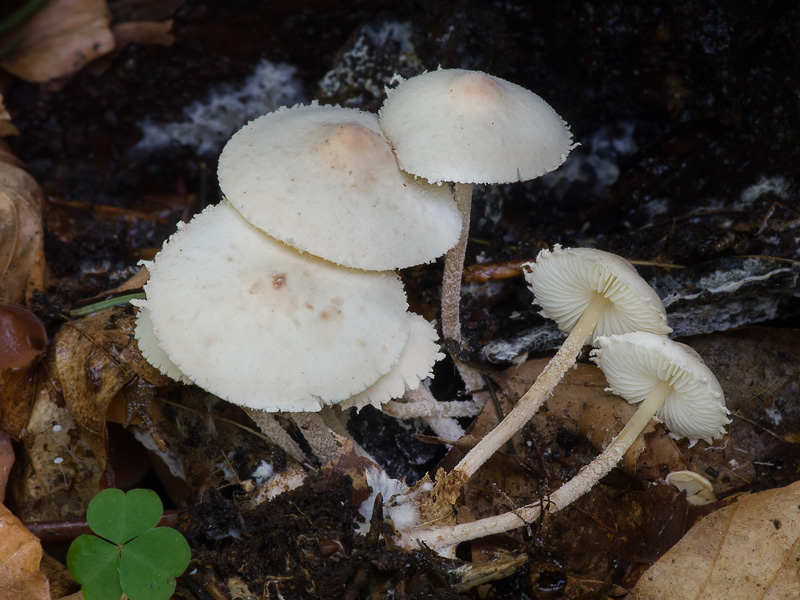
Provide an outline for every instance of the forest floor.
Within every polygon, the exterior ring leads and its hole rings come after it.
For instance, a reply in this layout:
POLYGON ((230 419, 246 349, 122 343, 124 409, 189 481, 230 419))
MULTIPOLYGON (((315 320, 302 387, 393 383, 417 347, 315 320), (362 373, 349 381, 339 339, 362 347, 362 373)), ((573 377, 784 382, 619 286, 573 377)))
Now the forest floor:
MULTIPOLYGON (((799 592, 800 480, 800 174, 800 9, 795 3, 703 2, 603 3, 312 1, 303 3, 193 0, 49 0, 29 18, 2 31, 1 50, 0 300, 25 305, 42 320, 50 340, 44 358, 29 367, 0 370, 0 440, 5 512, 0 523, 0 563, 25 546, 24 577, 0 566, 0 598, 66 598, 80 589, 64 567, 67 544, 86 529, 86 506, 102 487, 154 489, 167 506, 166 521, 187 536, 193 564, 178 581, 177 598, 565 598, 788 598, 799 592), (294 420, 277 417, 305 456, 293 456, 261 434, 240 408, 158 374, 142 357, 133 335, 135 309, 129 304, 75 313, 107 298, 142 291, 141 261, 151 260, 178 224, 221 199, 215 169, 222 146, 245 122, 282 106, 317 101, 377 112, 395 73, 407 78, 439 67, 482 70, 538 93, 568 122, 577 145, 561 168, 532 182, 476 187, 461 304, 464 341, 458 357, 480 372, 492 399, 475 418, 459 418, 467 437, 442 440, 421 419, 398 420, 370 407, 348 416, 345 444, 333 462, 315 457, 294 420), (733 420, 721 442, 689 444, 655 423, 635 452, 574 505, 514 531, 459 545, 455 558, 445 559, 423 546, 411 553, 393 544, 390 520, 364 519, 370 486, 364 475, 367 466, 410 485, 454 465, 532 383, 564 337, 534 306, 520 266, 556 244, 599 248, 629 259, 665 303, 674 338, 695 348, 720 382, 733 420), (664 480, 668 472, 691 469, 711 482, 710 503, 696 504, 664 480), (696 569, 678 577, 666 563, 696 569)), ((586 351, 540 412, 463 489, 455 506, 460 520, 485 517, 545 499, 594 458, 633 409, 613 394, 586 351)), ((441 261, 401 271, 411 310, 438 324, 441 261)), ((430 389, 441 402, 468 397, 450 357, 437 363, 430 389)))

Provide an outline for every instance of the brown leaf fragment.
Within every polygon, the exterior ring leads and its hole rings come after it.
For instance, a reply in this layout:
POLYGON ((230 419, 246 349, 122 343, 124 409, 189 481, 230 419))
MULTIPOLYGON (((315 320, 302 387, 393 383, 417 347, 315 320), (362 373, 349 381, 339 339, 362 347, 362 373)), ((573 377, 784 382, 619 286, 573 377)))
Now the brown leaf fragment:
POLYGON ((721 598, 728 600, 772 600, 797 598, 800 587, 798 568, 800 561, 800 481, 785 487, 750 495, 704 518, 693 527, 682 540, 645 572, 631 593, 631 600, 682 600, 689 598, 696 600, 715 600, 721 598))
POLYGON ((50 0, 21 26, 8 33, 0 42, 8 43, 12 36, 23 35, 22 42, 0 62, 0 66, 23 80, 34 83, 40 83, 74 74, 90 62, 114 49, 115 41, 109 26, 111 14, 104 0, 50 0))
MULTIPOLYGON (((3 95, 0 93, 0 138, 11 135, 19 135, 18 129, 13 125, 10 114, 5 105, 3 95)), ((13 162, 11 161, 3 161, 4 162, 13 162)))
POLYGON ((37 364, 21 369, 0 369, 0 420, 0 429, 15 440, 19 440, 29 419, 37 388, 37 378, 42 373, 37 364))
POLYGON ((6 435, 0 432, 0 503, 5 502, 5 495, 6 487, 15 458, 14 452, 10 438, 6 435))
POLYGON ((174 35, 170 33, 173 23, 171 19, 159 22, 147 21, 134 21, 115 24, 111 27, 113 33, 116 40, 116 46, 118 50, 131 43, 154 45, 171 46, 175 39, 174 35))
POLYGON ((16 303, 23 299, 29 279, 38 259, 39 254, 43 249, 43 231, 41 219, 42 194, 36 181, 24 170, 6 163, 0 163, 0 303, 16 303))
POLYGON ((50 593, 47 579, 39 570, 42 554, 42 549, 38 539, 25 528, 22 522, 4 506, 0 504, 0 600, 50 600, 50 593))
MULTIPOLYGON (((25 521, 77 518, 83 516, 89 501, 100 490, 100 480, 103 470, 95 459, 91 434, 79 426, 64 404, 55 382, 45 376, 37 381, 35 396, 30 417, 22 435, 21 453, 17 456, 18 465, 12 473, 8 493, 21 519, 25 521)), ((54 353, 52 348, 41 367, 46 374, 54 371, 54 353)))
POLYGON ((64 324, 51 343, 55 349, 55 376, 59 382, 65 402, 78 423, 96 435, 103 435, 108 407, 114 397, 138 375, 155 386, 167 385, 168 380, 157 372, 143 359, 133 336, 134 318, 130 307, 113 307, 64 324))

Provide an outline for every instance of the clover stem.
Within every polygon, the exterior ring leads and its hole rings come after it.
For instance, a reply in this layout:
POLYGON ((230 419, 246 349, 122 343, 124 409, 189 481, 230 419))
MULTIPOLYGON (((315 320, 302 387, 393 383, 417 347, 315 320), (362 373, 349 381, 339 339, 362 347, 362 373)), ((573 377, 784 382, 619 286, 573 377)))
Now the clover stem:
MULTIPOLYGON (((672 386, 660 380, 654 387, 622 430, 602 453, 589 464, 582 468, 579 473, 550 496, 548 510, 552 513, 565 508, 585 493, 612 470, 672 392, 672 386)), ((421 541, 435 550, 441 550, 469 540, 505 532, 523 526, 536 520, 541 513, 541 504, 536 503, 503 514, 453 526, 403 531, 401 543, 409 547, 421 541)))
POLYGON ((456 348, 460 347, 462 338, 460 328, 460 306, 462 277, 469 231, 473 184, 469 183, 455 183, 454 186, 456 203, 461 216, 462 224, 460 237, 455 246, 446 253, 442 284, 441 305, 441 315, 443 338, 448 349, 454 342, 456 348))
POLYGON ((591 336, 600 318, 611 302, 601 294, 597 294, 591 301, 561 347, 545 367, 533 385, 519 400, 513 410, 462 459, 455 469, 464 475, 466 480, 470 477, 533 416, 561 380, 568 369, 573 366, 582 347, 591 336))

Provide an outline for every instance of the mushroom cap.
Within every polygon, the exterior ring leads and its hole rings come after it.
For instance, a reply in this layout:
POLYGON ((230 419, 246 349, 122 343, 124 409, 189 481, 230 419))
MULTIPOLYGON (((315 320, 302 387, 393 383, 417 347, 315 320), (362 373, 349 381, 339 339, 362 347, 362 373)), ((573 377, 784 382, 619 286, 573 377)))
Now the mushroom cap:
POLYGON ((482 72, 457 69, 439 69, 402 81, 395 89, 387 89, 388 96, 380 111, 380 124, 393 146, 402 169, 433 182, 447 181, 465 183, 508 183, 536 178, 559 167, 573 147, 571 134, 567 125, 555 111, 536 94, 518 85, 482 72))
POLYGON ((375 273, 343 268, 285 246, 251 226, 227 201, 202 211, 173 235, 147 268, 150 272, 145 303, 158 344, 177 368, 199 386, 233 403, 268 411, 317 411, 323 404, 341 401, 367 388, 397 363, 408 336, 407 304, 402 284, 395 273, 375 273))
POLYGON ((541 307, 540 313, 547 318, 554 320, 562 331, 570 332, 597 293, 604 296, 612 302, 596 325, 593 339, 603 335, 620 334, 631 331, 643 331, 665 335, 673 330, 668 326, 665 309, 661 300, 653 289, 640 277, 636 270, 627 260, 610 253, 590 248, 563 248, 556 243, 552 251, 545 249, 540 252, 535 263, 529 263, 525 277, 535 298, 534 302, 541 307))
POLYGON ((149 314, 149 310, 144 306, 147 302, 136 299, 131 301, 133 305, 138 306, 134 335, 141 353, 148 363, 173 380, 189 384, 193 383, 169 358, 160 346, 155 336, 149 314))
POLYGON ((705 505, 717 501, 712 485, 708 479, 699 474, 689 470, 671 471, 665 478, 666 483, 672 485, 680 491, 687 491, 687 500, 690 504, 697 505, 705 505))
POLYGON ((599 348, 593 351, 592 358, 603 371, 609 384, 609 390, 621 396, 631 403, 638 403, 644 400, 658 382, 667 382, 673 389, 656 416, 665 423, 672 433, 689 438, 693 443, 700 438, 708 442, 725 434, 725 424, 730 423, 722 389, 715 377, 696 352, 687 346, 673 341, 667 337, 645 332, 634 332, 598 338, 599 348))
POLYGON ((313 105, 280 109, 252 121, 233 136, 220 155, 218 174, 222 192, 250 223, 286 244, 342 265, 366 270, 390 270, 433 261, 454 245, 460 234, 461 220, 450 190, 445 186, 435 186, 415 179, 401 170, 374 114, 348 108, 313 105))
POLYGON ((408 340, 397 364, 369 388, 339 404, 343 408, 354 407, 358 410, 368 405, 378 407, 394 398, 402 397, 406 391, 416 389, 425 377, 431 377, 434 364, 444 356, 440 351, 434 326, 422 317, 412 313, 407 313, 410 327, 408 340))

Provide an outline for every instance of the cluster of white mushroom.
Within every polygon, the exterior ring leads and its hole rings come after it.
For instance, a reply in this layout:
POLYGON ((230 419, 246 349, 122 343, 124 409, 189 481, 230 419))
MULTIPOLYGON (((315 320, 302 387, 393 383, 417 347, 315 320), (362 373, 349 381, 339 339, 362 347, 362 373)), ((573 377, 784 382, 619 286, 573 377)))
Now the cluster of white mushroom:
MULTIPOLYGON (((457 483, 466 480, 499 448, 532 417, 572 365, 584 344, 590 341, 595 347, 591 356, 604 372, 611 391, 640 406, 624 428, 596 459, 549 497, 550 512, 562 509, 584 494, 612 469, 655 415, 664 422, 674 436, 688 438, 692 444, 699 439, 709 442, 724 435, 729 419, 722 389, 713 374, 692 349, 666 337, 670 332, 663 303, 630 263, 612 254, 592 249, 564 249, 557 245, 551 250, 542 250, 535 263, 528 264, 526 278, 543 315, 554 320, 570 336, 508 416, 473 448, 450 475, 457 483)), ((402 532, 404 544, 412 546, 421 541, 442 552, 460 542, 524 526, 539 516, 542 505, 534 504, 506 514, 458 525, 438 527, 421 526, 402 532)))
POLYGON ((374 115, 357 110, 313 105, 281 109, 255 120, 234 135, 224 149, 219 163, 219 180, 225 199, 179 228, 147 267, 151 275, 145 287, 147 299, 140 301, 136 332, 144 357, 177 379, 185 378, 220 397, 246 407, 268 411, 318 411, 326 404, 346 402, 356 405, 387 402, 427 377, 440 354, 433 326, 408 310, 402 283, 392 269, 433 260, 454 244, 461 224, 449 190, 417 181, 400 170, 374 115))
POLYGON ((418 386, 441 356, 432 324, 409 312, 400 280, 392 270, 432 261, 456 245, 446 261, 443 319, 446 338, 458 339, 458 304, 473 182, 511 182, 539 176, 561 164, 571 148, 571 137, 563 121, 542 99, 523 88, 483 73, 459 70, 438 70, 402 82, 390 94, 379 116, 354 109, 314 104, 281 109, 254 120, 233 136, 222 152, 218 173, 224 199, 181 226, 147 267, 146 300, 139 301, 136 335, 144 357, 171 377, 193 383, 233 403, 264 411, 319 411, 324 405, 378 406, 418 386))

